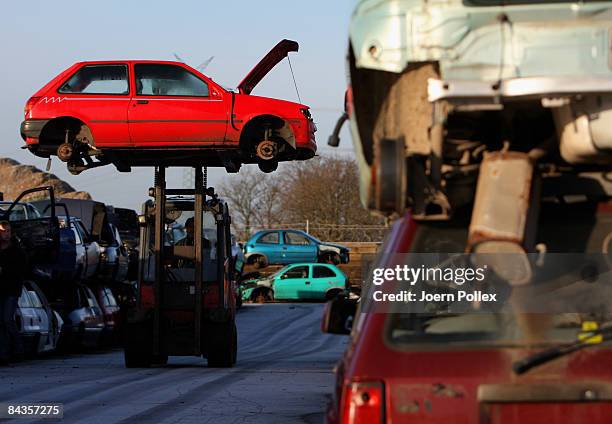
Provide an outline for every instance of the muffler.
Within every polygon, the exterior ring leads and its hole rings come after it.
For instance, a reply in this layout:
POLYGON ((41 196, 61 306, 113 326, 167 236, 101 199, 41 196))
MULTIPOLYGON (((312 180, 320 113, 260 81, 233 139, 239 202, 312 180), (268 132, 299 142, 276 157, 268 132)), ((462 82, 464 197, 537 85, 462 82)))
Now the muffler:
POLYGON ((526 153, 501 151, 486 154, 481 164, 468 238, 467 251, 471 253, 477 253, 476 258, 480 265, 487 265, 501 277, 513 285, 527 284, 531 280, 532 272, 527 253, 535 251, 535 242, 540 193, 539 181, 536 177, 534 163, 526 153))

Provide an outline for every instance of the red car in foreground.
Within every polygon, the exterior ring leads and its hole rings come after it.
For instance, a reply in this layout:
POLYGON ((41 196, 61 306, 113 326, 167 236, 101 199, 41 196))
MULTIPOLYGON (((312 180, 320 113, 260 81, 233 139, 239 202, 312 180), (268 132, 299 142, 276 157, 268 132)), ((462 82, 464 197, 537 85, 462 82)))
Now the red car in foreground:
POLYGON ((70 171, 76 174, 86 169, 111 163, 121 171, 129 171, 131 166, 223 166, 230 172, 237 172, 242 163, 258 163, 263 172, 275 171, 279 161, 310 159, 316 150, 314 133, 316 129, 308 106, 292 102, 250 95, 253 89, 273 67, 290 53, 298 50, 298 42, 283 39, 252 69, 234 91, 230 91, 184 63, 164 61, 101 61, 76 63, 49 82, 28 100, 24 109, 25 119, 21 125, 21 134, 30 152, 41 157, 56 155, 67 164, 70 171))
MULTIPOLYGON (((567 349, 556 356, 531 356, 551 349, 576 344, 584 321, 597 320, 601 329, 610 327, 610 313, 593 310, 591 315, 570 313, 551 316, 536 314, 527 317, 534 332, 547 319, 550 330, 540 343, 525 342, 523 329, 501 335, 495 331, 501 320, 510 317, 499 313, 463 314, 365 313, 366 292, 353 322, 348 348, 336 368, 336 387, 327 411, 327 424, 393 423, 445 424, 612 423, 612 346, 608 336, 593 344, 583 343, 582 349, 567 349), (540 359, 526 372, 514 372, 512 367, 529 357, 540 359)), ((603 252, 609 253, 612 246, 612 203, 544 207, 537 237, 545 241, 552 252, 603 252)), ((439 244, 460 249, 467 233, 465 226, 446 223, 416 223, 408 216, 395 222, 375 267, 385 267, 399 253, 436 251, 439 244)), ((349 300, 338 299, 328 303, 322 327, 324 331, 342 334, 342 322, 356 310, 350 311, 349 300)), ((609 305, 609 299, 602 299, 602 305, 609 305)))

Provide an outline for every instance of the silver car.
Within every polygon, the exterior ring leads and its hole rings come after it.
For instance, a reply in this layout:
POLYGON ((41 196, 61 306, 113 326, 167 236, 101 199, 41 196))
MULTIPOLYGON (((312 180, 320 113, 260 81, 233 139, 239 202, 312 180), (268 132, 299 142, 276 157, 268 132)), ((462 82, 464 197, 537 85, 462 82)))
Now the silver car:
POLYGON ((59 314, 51 308, 46 298, 38 286, 32 282, 25 282, 22 293, 18 301, 18 308, 16 314, 16 319, 19 331, 23 341, 26 354, 37 354, 54 350, 58 344, 61 332, 63 321, 59 314))

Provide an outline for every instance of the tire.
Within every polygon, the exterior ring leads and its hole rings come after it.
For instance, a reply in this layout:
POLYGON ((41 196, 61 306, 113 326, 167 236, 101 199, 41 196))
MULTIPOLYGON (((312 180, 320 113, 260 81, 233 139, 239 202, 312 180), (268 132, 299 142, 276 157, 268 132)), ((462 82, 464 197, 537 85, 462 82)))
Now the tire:
POLYGON ((332 289, 328 291, 325 296, 326 300, 332 300, 342 293, 343 293, 343 290, 337 289, 332 289))
MULTIPOLYGON (((127 345, 124 349, 124 360, 126 368, 150 368, 152 364, 152 357, 150 352, 146 353, 143 349, 132 346, 127 345)), ((167 362, 167 356, 166 359, 167 362)))
POLYGON ((271 290, 263 288, 256 291, 251 295, 251 301, 255 303, 264 303, 268 301, 272 301, 274 298, 273 292, 271 290))
POLYGON ((168 361, 168 355, 158 355, 152 357, 152 364, 159 365, 167 365, 168 361))
POLYGON ((405 146, 403 140, 383 139, 378 144, 375 149, 376 176, 375 199, 376 209, 383 212, 388 213, 396 212, 401 214, 406 208, 406 198, 407 176, 405 153, 405 146))
POLYGON ((237 353, 237 329, 234 319, 226 323, 211 323, 205 328, 209 331, 207 335, 209 339, 207 360, 209 368, 230 368, 236 363, 237 353))
POLYGON ((265 173, 270 173, 276 171, 278 167, 278 161, 274 160, 269 160, 271 161, 264 162, 260 162, 259 161, 258 166, 261 171, 265 173))
POLYGON ((261 255, 258 255, 254 257, 252 262, 255 268, 258 269, 262 269, 268 266, 268 259, 261 255))
POLYGON ((341 263, 341 259, 339 255, 336 253, 325 253, 321 258, 320 262, 325 263, 331 264, 338 265, 341 263))
POLYGON ((150 326, 145 323, 140 323, 138 324, 127 324, 125 330, 124 360, 126 368, 150 368, 153 362, 152 347, 152 340, 149 336, 151 335, 150 326))

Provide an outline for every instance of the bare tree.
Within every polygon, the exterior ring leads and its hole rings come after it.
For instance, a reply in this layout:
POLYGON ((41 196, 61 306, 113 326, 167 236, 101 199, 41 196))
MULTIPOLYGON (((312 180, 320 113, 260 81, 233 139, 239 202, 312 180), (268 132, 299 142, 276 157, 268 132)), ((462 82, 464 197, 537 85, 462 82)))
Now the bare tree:
POLYGON ((362 207, 359 198, 359 178, 357 164, 351 159, 329 156, 324 156, 301 162, 285 163, 280 170, 272 174, 264 174, 252 168, 246 168, 237 175, 226 178, 219 190, 220 195, 229 201, 234 219, 235 229, 243 240, 259 229, 286 227, 305 229, 307 222, 311 234, 325 240, 354 241, 380 241, 386 229, 385 221, 381 218, 373 216, 362 207))
POLYGON ((249 236, 250 229, 256 226, 267 227, 278 220, 280 189, 274 182, 271 176, 260 172, 251 167, 244 167, 240 173, 226 178, 219 188, 218 193, 229 202, 234 222, 234 230, 238 232, 239 237, 244 240, 249 236))
POLYGON ((359 180, 358 167, 354 160, 341 157, 325 156, 315 158, 305 162, 294 162, 283 169, 284 185, 282 204, 285 214, 284 218, 292 222, 309 222, 310 231, 314 236, 328 240, 361 241, 379 241, 384 231, 385 223, 383 219, 372 215, 364 209, 360 202, 359 195, 359 180), (378 231, 365 232, 364 225, 378 231))

